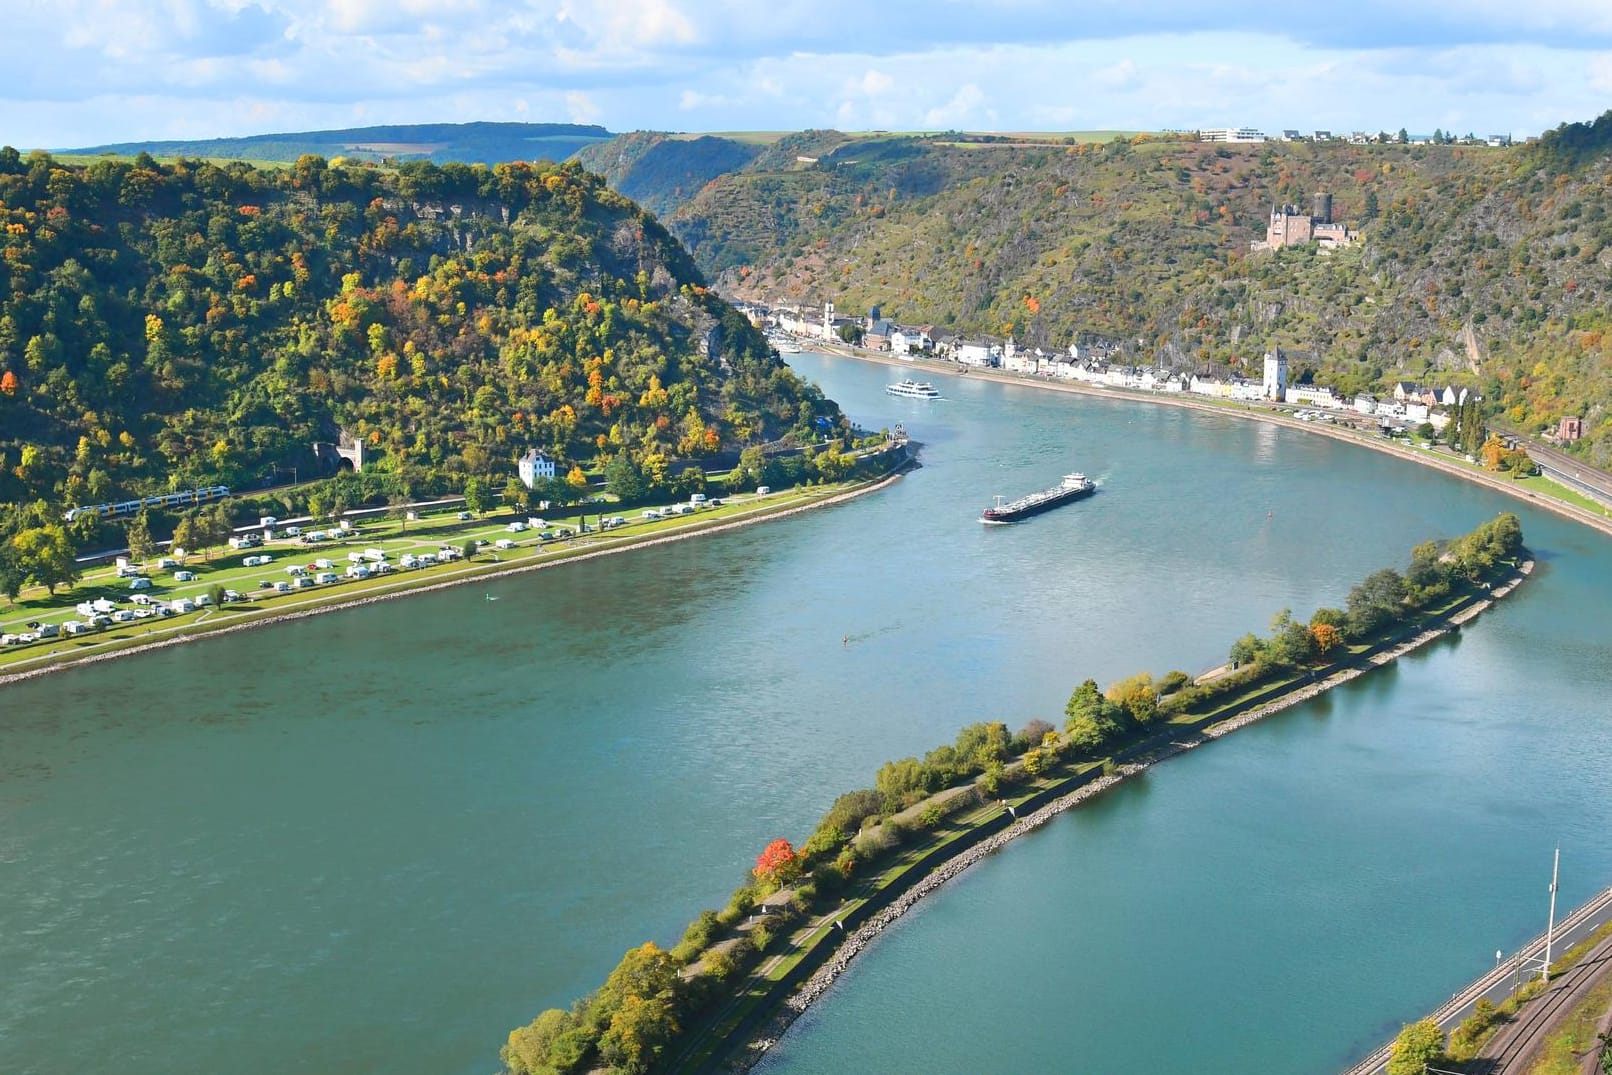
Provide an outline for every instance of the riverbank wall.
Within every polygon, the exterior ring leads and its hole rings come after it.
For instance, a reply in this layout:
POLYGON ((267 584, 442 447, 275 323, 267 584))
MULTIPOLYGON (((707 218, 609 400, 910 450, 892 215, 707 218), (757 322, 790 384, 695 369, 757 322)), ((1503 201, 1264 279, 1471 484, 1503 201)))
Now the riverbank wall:
POLYGON ((853 360, 962 378, 1111 400, 1154 404, 1267 423, 1330 438, 1416 463, 1475 484, 1482 485, 1612 536, 1612 520, 1578 506, 1517 485, 1513 479, 1496 476, 1422 450, 1410 449, 1382 438, 1375 438, 1326 424, 1302 422, 1272 408, 1251 404, 1220 404, 1178 393, 1143 392, 980 369, 930 360, 900 358, 812 340, 810 350, 853 360))
POLYGON ((289 623, 315 616, 453 588, 472 582, 484 582, 726 532, 796 516, 801 513, 840 504, 889 487, 916 464, 918 443, 909 441, 893 448, 890 464, 883 476, 870 476, 861 484, 844 492, 796 506, 638 540, 630 540, 605 548, 574 552, 552 559, 508 566, 476 565, 458 570, 434 582, 322 603, 315 607, 276 612, 225 626, 210 626, 201 621, 173 629, 169 637, 139 642, 106 652, 83 656, 66 655, 47 659, 50 663, 0 674, 0 688, 46 675, 246 631, 289 623))
POLYGON ((1458 630, 1516 589, 1534 570, 1535 562, 1526 557, 1508 577, 1488 590, 1469 594, 1433 618, 1406 624, 1345 662, 1282 681, 1194 721, 1178 723, 1116 752, 1109 766, 1091 763, 995 814, 926 853, 890 883, 844 913, 825 916, 840 923, 769 987, 754 1011, 735 1028, 721 1057, 725 1071, 748 1072, 784 1033, 885 930, 923 898, 975 864, 1052 819, 1160 763, 1313 698, 1458 630), (836 932, 843 939, 830 943, 836 932))

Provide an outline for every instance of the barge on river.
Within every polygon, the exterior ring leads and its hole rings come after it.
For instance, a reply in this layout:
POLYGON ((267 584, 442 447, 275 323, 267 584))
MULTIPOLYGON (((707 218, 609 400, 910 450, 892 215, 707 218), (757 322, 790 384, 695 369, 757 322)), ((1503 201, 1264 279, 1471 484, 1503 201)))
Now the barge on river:
POLYGON ((1095 483, 1079 472, 1064 476, 1059 485, 1007 502, 1003 496, 996 496, 994 505, 984 510, 980 522, 988 524, 1011 523, 1051 509, 1088 495, 1097 489, 1095 483))

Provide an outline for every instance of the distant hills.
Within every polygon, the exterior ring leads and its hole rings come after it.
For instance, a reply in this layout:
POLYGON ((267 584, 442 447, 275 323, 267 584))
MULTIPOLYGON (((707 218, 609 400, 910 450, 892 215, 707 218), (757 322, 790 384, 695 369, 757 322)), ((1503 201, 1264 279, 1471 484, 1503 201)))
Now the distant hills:
POLYGON ((342 157, 356 161, 415 160, 492 164, 516 161, 564 161, 586 147, 612 138, 611 132, 597 125, 502 122, 453 123, 389 125, 345 129, 259 135, 219 139, 132 142, 63 150, 65 154, 133 156, 143 152, 159 157, 224 158, 252 161, 292 163, 302 156, 342 157))

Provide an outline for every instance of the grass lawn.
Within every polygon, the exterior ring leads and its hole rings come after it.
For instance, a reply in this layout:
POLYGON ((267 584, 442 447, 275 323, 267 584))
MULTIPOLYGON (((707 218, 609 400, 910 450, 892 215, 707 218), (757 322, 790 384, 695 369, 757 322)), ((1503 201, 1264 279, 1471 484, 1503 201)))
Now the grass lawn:
MULTIPOLYGON (((150 571, 151 589, 140 592, 159 602, 203 596, 216 586, 240 591, 248 600, 186 614, 117 624, 97 631, 0 649, 0 673, 66 662, 177 636, 233 626, 267 613, 299 612, 367 597, 628 546, 646 539, 701 530, 742 518, 771 514, 827 498, 853 487, 855 482, 782 491, 763 497, 744 495, 727 498, 721 506, 657 520, 642 519, 642 510, 618 511, 613 504, 587 505, 590 525, 597 525, 599 515, 626 518, 626 524, 613 530, 580 533, 581 513, 574 508, 542 516, 549 529, 572 528, 576 537, 543 542, 532 529, 510 533, 508 523, 529 516, 502 511, 481 519, 459 520, 453 510, 405 523, 399 520, 367 521, 339 539, 305 546, 296 539, 279 539, 259 548, 190 556, 184 569, 195 573, 194 581, 178 582, 172 569, 150 571), (443 547, 460 548, 473 539, 488 542, 471 561, 447 562, 414 571, 396 568, 401 555, 434 552, 443 547), (345 579, 349 553, 371 548, 383 549, 394 566, 394 572, 361 580, 345 579), (280 594, 261 585, 290 579, 285 569, 292 565, 336 572, 341 581, 280 594), (258 554, 272 557, 267 565, 247 567, 242 561, 258 554), (511 549, 494 548, 499 539, 514 542, 511 549), (312 567, 320 558, 332 562, 329 569, 312 567)), ((62 624, 79 618, 74 606, 103 596, 127 608, 134 593, 111 566, 92 570, 72 588, 49 596, 42 587, 30 587, 0 618, 0 633, 24 633, 29 622, 62 624)))

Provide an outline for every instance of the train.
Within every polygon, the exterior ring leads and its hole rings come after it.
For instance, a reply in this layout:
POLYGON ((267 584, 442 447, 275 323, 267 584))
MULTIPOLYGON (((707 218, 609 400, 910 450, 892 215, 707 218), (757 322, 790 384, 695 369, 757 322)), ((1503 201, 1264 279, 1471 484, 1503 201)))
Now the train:
POLYGON ((105 518, 115 518, 133 515, 146 508, 178 507, 205 503, 223 499, 230 495, 230 488, 223 486, 210 486, 181 492, 154 496, 114 503, 74 507, 64 513, 64 519, 70 523, 83 516, 95 514, 105 518))

